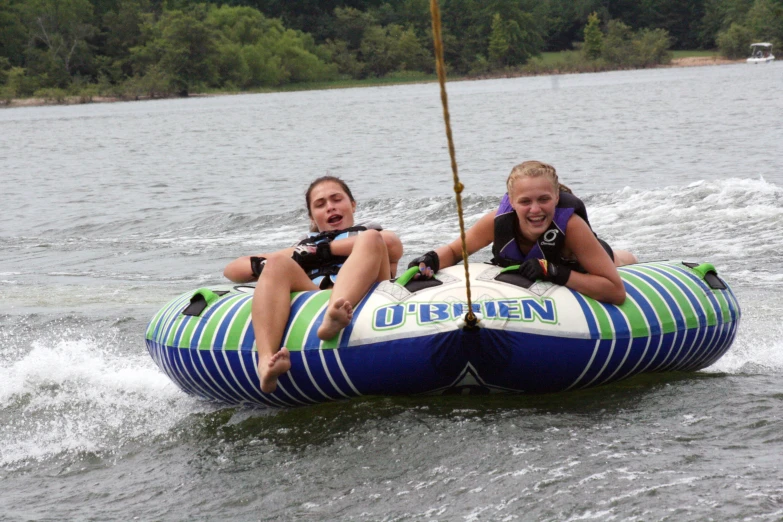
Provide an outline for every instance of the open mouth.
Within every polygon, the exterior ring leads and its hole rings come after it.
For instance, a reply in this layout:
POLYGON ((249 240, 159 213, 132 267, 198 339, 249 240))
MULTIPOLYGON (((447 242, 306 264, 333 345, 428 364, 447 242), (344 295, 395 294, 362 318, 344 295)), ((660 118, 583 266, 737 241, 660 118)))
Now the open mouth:
POLYGON ((335 215, 330 216, 327 221, 330 225, 338 223, 342 220, 342 216, 340 215, 335 214, 335 215))

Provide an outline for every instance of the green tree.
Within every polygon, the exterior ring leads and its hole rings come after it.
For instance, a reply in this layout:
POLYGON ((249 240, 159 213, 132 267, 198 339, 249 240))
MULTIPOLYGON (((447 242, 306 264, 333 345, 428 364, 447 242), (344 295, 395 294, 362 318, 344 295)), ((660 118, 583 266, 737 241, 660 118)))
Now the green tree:
POLYGON ((24 63, 24 53, 28 37, 17 6, 10 0, 0 0, 0 56, 7 58, 12 66, 22 66, 24 63))
POLYGON ((398 69, 399 65, 399 58, 395 51, 394 33, 401 31, 400 26, 392 25, 385 28, 378 25, 373 25, 366 30, 365 34, 360 46, 360 55, 362 60, 365 64, 366 69, 372 76, 381 77, 398 69))
POLYGON ((143 74, 151 65, 157 65, 162 73, 170 78, 176 91, 185 97, 193 88, 217 84, 218 32, 206 22, 208 12, 205 5, 201 4, 192 7, 189 11, 166 11, 156 24, 149 17, 142 28, 147 38, 144 44, 130 49, 138 71, 143 74))
POLYGON ((540 50, 543 45, 543 39, 536 29, 533 17, 530 13, 511 10, 511 16, 507 18, 497 13, 493 15, 488 38, 488 53, 490 62, 498 66, 508 66, 523 65, 533 56, 539 54, 540 50))
POLYGON ((630 27, 618 20, 610 20, 607 26, 607 31, 603 41, 602 58, 611 64, 623 67, 647 67, 668 62, 672 58, 669 50, 671 39, 667 31, 663 29, 642 29, 636 32, 632 31, 630 27))
POLYGON ((485 10, 489 23, 487 38, 488 45, 492 32, 492 28, 496 21, 495 15, 501 13, 501 23, 505 26, 503 31, 509 40, 509 46, 504 61, 506 65, 523 65, 533 56, 539 54, 544 45, 543 36, 546 31, 537 21, 534 15, 536 3, 517 0, 489 0, 486 5, 485 10))
POLYGON ((276 55, 263 43, 243 47, 242 52, 244 59, 248 66, 250 77, 246 86, 248 87, 277 86, 288 82, 290 78, 290 73, 283 67, 282 58, 276 55))
POLYGON ((132 75, 132 64, 130 60, 130 48, 140 45, 142 37, 142 26, 145 14, 151 13, 152 7, 149 0, 117 0, 114 6, 103 15, 103 43, 102 54, 110 60, 102 61, 104 73, 109 70, 115 70, 119 72, 112 72, 110 76, 115 77, 119 74, 132 75))
POLYGON ((326 80, 336 77, 337 66, 329 63, 330 50, 316 44, 312 36, 301 32, 285 28, 280 20, 270 19, 255 9, 248 7, 224 7, 210 9, 207 19, 207 24, 217 32, 217 64, 219 85, 241 87, 272 86, 287 82, 301 82, 326 80))
POLYGON ((422 44, 413 27, 409 27, 400 32, 397 40, 396 49, 400 56, 400 64, 399 69, 404 70, 430 72, 434 72, 434 56, 422 44))
POLYGON ((542 0, 534 11, 538 24, 545 28, 545 49, 551 51, 558 51, 571 49, 574 42, 581 41, 583 34, 583 29, 591 13, 596 13, 599 19, 610 19, 609 12, 604 2, 597 0, 542 0))
POLYGON ((28 76, 24 68, 20 67, 11 67, 6 76, 6 82, 4 87, 5 95, 10 98, 31 96, 40 86, 39 78, 28 76))
POLYGON ((391 24, 385 27, 374 25, 367 29, 359 50, 359 56, 364 65, 364 71, 371 76, 381 77, 395 71, 409 70, 426 71, 430 72, 434 69, 432 57, 421 43, 412 27, 404 28, 396 24, 391 24))
POLYGON ((365 78, 365 64, 358 59, 358 50, 354 50, 350 49, 346 41, 337 39, 339 40, 327 40, 324 46, 329 53, 331 61, 337 66, 339 73, 347 75, 353 78, 365 78))
MULTIPOLYGON (((482 4, 476 0, 442 0, 442 33, 444 45, 444 56, 449 68, 458 73, 466 73, 470 71, 477 56, 482 56, 485 61, 488 51, 488 41, 491 18, 487 19, 487 14, 482 8, 482 4)), ((428 40, 432 41, 431 31, 428 40)))
POLYGON ((731 59, 737 59, 747 56, 749 50, 749 46, 753 39, 751 31, 746 27, 737 23, 733 23, 727 30, 719 33, 716 39, 719 51, 721 55, 731 59))
POLYGON ((218 31, 224 39, 243 46, 255 44, 262 38, 271 31, 283 32, 282 24, 278 21, 269 19, 256 9, 249 7, 240 6, 234 7, 224 5, 219 8, 209 10, 208 23, 218 31))
POLYGON ((22 8, 22 18, 28 28, 30 38, 26 54, 27 73, 49 78, 50 84, 44 86, 63 87, 70 83, 71 76, 82 67, 87 67, 91 58, 91 50, 88 40, 98 32, 93 23, 92 4, 87 0, 32 0, 22 8))
POLYGON ((509 65, 508 58, 511 48, 511 32, 510 23, 503 20, 499 13, 495 13, 492 20, 491 30, 489 40, 488 53, 490 62, 496 66, 505 66, 509 65))
POLYGON ((705 0, 639 0, 636 19, 629 24, 636 30, 645 29, 662 29, 666 30, 673 45, 679 49, 692 49, 698 47, 700 40, 700 34, 701 22, 705 14, 705 0))
POLYGON ((716 40, 719 33, 724 32, 734 23, 743 24, 748 13, 755 0, 704 0, 704 14, 700 22, 700 43, 704 46, 709 48, 716 45, 716 40))
POLYGON ((649 29, 645 28, 637 32, 632 39, 633 59, 631 64, 635 67, 649 67, 661 64, 669 63, 671 60, 671 54, 669 51, 672 41, 668 32, 664 29, 649 29))
POLYGON ((630 27, 624 23, 618 20, 610 20, 607 25, 607 29, 606 34, 603 40, 602 57, 609 63, 622 66, 630 65, 631 55, 630 49, 633 33, 630 27))
POLYGON ((783 44, 783 1, 769 0, 756 0, 747 15, 745 24, 751 32, 755 40, 762 41, 771 41, 776 48, 780 49, 783 44))
POLYGON ((326 64, 319 55, 321 50, 317 49, 312 36, 301 32, 287 29, 275 43, 274 50, 275 54, 280 57, 282 66, 287 71, 291 82, 325 81, 335 78, 337 74, 337 67, 333 64, 326 64))
POLYGON ((603 41, 603 34, 600 28, 600 22, 597 13, 593 12, 588 18, 588 22, 584 30, 584 43, 583 52, 587 58, 593 60, 598 58, 601 56, 603 41))
POLYGON ((237 43, 228 41, 224 41, 217 44, 217 69, 220 85, 225 86, 245 88, 251 86, 251 72, 243 51, 243 46, 237 43))
POLYGON ((334 29, 333 31, 335 38, 347 42, 349 48, 354 50, 359 48, 366 33, 370 28, 377 25, 377 21, 374 16, 370 14, 350 7, 344 8, 336 8, 334 11, 334 29))

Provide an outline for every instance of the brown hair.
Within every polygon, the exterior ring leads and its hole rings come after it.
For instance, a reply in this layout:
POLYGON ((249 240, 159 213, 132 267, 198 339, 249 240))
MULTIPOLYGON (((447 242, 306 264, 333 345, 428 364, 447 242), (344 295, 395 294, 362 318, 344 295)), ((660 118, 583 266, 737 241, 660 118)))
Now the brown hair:
POLYGON ((559 183, 558 176, 554 167, 546 163, 538 161, 526 161, 513 167, 506 181, 507 191, 510 195, 514 181, 523 177, 534 177, 547 176, 552 182, 554 188, 564 192, 572 193, 571 189, 564 185, 559 183))
MULTIPOLYGON (((349 187, 344 181, 337 177, 329 175, 325 175, 314 180, 309 186, 305 194, 308 216, 312 218, 312 215, 310 207, 311 201, 311 193, 314 188, 320 184, 326 182, 333 182, 339 185, 349 198, 352 203, 356 202, 349 187)), ((311 232, 317 232, 318 231, 313 224, 311 227, 311 232)))

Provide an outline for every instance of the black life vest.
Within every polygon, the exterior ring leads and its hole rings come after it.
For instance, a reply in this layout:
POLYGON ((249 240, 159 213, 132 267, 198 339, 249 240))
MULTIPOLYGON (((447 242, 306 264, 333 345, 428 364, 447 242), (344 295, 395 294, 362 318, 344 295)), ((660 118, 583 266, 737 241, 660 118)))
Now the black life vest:
POLYGON ((544 259, 561 265, 564 261, 562 254, 565 242, 565 232, 568 221, 576 209, 570 208, 556 208, 553 220, 549 227, 541 235, 527 254, 522 253, 517 241, 519 227, 518 216, 510 204, 506 194, 499 207, 494 222, 494 239, 492 247, 493 255, 492 263, 499 266, 504 267, 520 264, 529 259, 544 259))
MULTIPOLYGON (((297 243, 297 246, 304 245, 316 245, 323 242, 331 242, 335 240, 344 239, 358 234, 371 228, 379 230, 383 230, 375 224, 370 224, 370 226, 359 225, 339 230, 320 232, 311 232, 308 236, 297 243)), ((307 274, 312 281, 322 289, 331 288, 336 281, 337 274, 345 261, 348 258, 344 256, 333 256, 331 262, 326 262, 314 269, 310 270, 307 274)))

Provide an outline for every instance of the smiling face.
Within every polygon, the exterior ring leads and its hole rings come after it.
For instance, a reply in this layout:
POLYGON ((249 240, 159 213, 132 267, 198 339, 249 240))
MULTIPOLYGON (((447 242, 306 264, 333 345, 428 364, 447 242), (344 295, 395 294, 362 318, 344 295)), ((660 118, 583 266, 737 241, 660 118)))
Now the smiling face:
POLYGON ((309 194, 309 212, 311 219, 318 231, 323 232, 348 228, 354 226, 354 212, 357 205, 346 192, 340 184, 334 181, 323 181, 312 188, 309 194))
POLYGON ((532 243, 536 241, 540 235, 544 233, 552 222, 558 200, 559 193, 551 179, 547 176, 523 176, 513 180, 509 192, 509 199, 518 217, 520 230, 524 239, 532 243))

